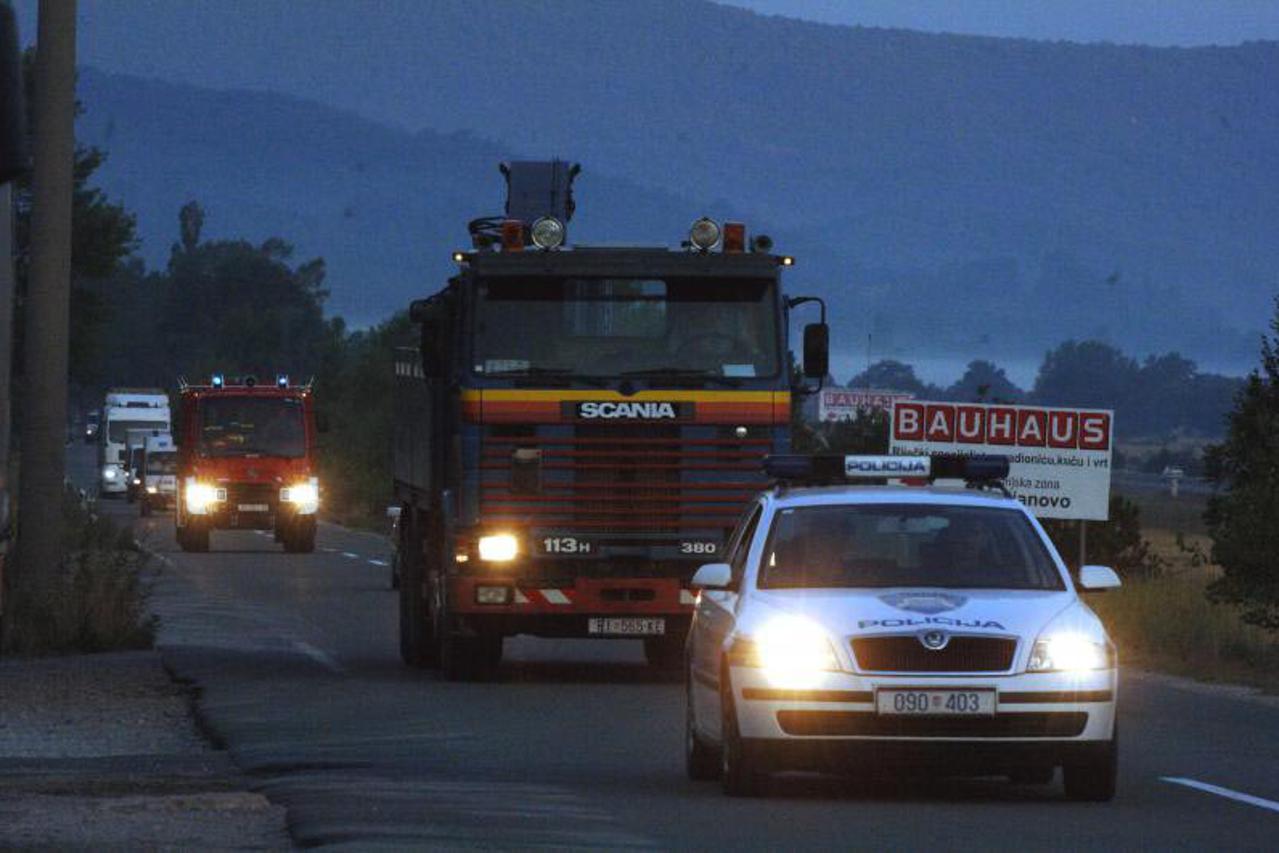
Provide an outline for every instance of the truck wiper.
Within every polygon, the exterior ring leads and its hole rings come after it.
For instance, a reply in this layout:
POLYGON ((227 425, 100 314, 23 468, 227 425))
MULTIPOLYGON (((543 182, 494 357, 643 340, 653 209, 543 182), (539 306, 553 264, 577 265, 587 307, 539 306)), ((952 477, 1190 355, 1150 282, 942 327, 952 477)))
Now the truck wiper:
POLYGON ((689 378, 702 379, 716 383, 726 387, 740 387, 741 383, 740 379, 730 377, 726 377, 705 368, 660 367, 639 370, 627 371, 619 374, 624 377, 661 378, 689 378))

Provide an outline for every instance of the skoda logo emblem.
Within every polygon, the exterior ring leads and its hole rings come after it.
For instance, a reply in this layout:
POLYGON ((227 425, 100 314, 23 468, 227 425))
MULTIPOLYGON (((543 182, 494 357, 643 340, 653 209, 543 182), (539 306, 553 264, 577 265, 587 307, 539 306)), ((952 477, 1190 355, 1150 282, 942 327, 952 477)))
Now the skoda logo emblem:
POLYGON ((936 651, 942 649, 947 645, 948 639, 947 635, 941 631, 928 631, 920 636, 920 641, 925 648, 936 651))

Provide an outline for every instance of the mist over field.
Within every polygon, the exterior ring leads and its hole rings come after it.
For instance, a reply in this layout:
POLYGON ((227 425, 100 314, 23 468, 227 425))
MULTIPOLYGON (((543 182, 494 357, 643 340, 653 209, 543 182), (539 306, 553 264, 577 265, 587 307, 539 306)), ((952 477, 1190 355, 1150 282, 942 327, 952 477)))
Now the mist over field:
POLYGON ((465 220, 501 209, 500 159, 559 156, 583 162, 574 240, 676 244, 697 215, 743 219, 799 258, 790 290, 823 295, 831 302, 837 379, 864 367, 868 357, 928 362, 939 379, 953 379, 970 357, 1006 362, 1016 378, 1060 340, 1096 338, 1136 356, 1178 350, 1213 371, 1241 372, 1256 360, 1257 342, 1279 280, 1279 148, 1279 43, 1257 42, 1222 48, 1158 48, 941 35, 806 23, 703 2, 569 3, 384 2, 373 16, 358 4, 232 2, 88 4, 81 17, 81 136, 109 151, 101 185, 138 213, 145 258, 162 264, 177 233, 177 209, 193 197, 206 206, 210 235, 284 236, 306 257, 321 255, 329 262, 330 310, 360 324, 375 322, 443 281, 449 250, 465 244, 465 220))

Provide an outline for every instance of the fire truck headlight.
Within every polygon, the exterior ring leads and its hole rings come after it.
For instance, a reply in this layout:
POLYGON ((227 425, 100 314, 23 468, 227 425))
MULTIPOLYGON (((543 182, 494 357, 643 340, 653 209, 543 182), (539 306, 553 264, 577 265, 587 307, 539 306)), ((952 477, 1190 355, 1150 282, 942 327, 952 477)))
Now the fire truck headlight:
POLYGON ((302 483, 281 490, 280 496, 281 502, 293 504, 298 514, 313 514, 318 511, 319 498, 318 489, 318 481, 313 477, 310 482, 302 483))
POLYGON ((702 251, 707 251, 714 247, 720 240, 721 232, 719 225, 712 219, 704 217, 694 222, 690 230, 690 241, 694 247, 702 251))
POLYGON ((554 217, 543 217, 536 220, 531 227, 531 238, 535 245, 543 249, 550 249, 557 248, 563 244, 565 237, 565 230, 563 224, 554 217))
POLYGON ((206 483, 188 482, 185 492, 185 504, 188 512, 195 515, 202 515, 207 513, 211 507, 218 499, 218 490, 206 483))
POLYGON ((492 562, 507 562, 515 559, 519 551, 518 540, 514 535, 505 533, 482 536, 478 541, 478 552, 481 560, 492 562))

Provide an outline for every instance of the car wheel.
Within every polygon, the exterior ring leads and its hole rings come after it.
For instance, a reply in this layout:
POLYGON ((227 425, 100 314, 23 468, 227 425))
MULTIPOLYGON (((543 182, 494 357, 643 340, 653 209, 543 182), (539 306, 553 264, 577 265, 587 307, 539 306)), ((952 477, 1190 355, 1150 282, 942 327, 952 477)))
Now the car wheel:
POLYGON ((1117 727, 1113 737, 1096 757, 1089 761, 1063 765, 1063 781, 1067 797, 1075 801, 1106 802, 1112 800, 1115 796, 1117 785, 1118 753, 1118 732, 1117 727))
POLYGON ((721 761, 721 783, 725 794, 736 797, 756 797, 766 794, 768 775, 759 764, 757 756, 752 755, 741 737, 731 686, 726 668, 721 678, 721 702, 723 715, 721 761))
POLYGON ((694 719, 691 672, 690 670, 686 692, 685 749, 686 771, 689 778, 695 781, 708 781, 720 778, 722 758, 719 751, 708 744, 697 734, 694 719))

